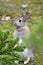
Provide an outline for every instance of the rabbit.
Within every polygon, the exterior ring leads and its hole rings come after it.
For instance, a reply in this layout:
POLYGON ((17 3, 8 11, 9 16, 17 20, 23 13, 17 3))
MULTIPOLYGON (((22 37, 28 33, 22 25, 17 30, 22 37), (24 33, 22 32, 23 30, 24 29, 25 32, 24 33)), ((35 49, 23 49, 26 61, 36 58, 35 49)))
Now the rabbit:
POLYGON ((12 20, 14 21, 13 24, 14 25, 16 29, 14 30, 13 37, 14 38, 18 37, 19 39, 18 44, 19 46, 22 45, 23 41, 23 38, 29 35, 30 35, 30 29, 27 24, 26 20, 29 15, 30 17, 30 13, 27 14, 25 11, 25 7, 23 7, 22 10, 22 16, 18 17, 12 20))
MULTIPOLYGON (((13 47, 15 48, 18 46, 16 45, 21 46, 23 43, 23 38, 30 36, 31 32, 29 26, 27 24, 26 19, 30 17, 30 13, 26 13, 25 10, 25 4, 22 9, 22 16, 15 18, 11 19, 14 21, 13 24, 14 25, 16 29, 15 29, 13 34, 13 38, 17 38, 18 36, 19 40, 15 46, 13 47)), ((23 61, 25 65, 26 64, 30 61, 33 61, 34 60, 34 56, 33 49, 31 48, 25 48, 24 50, 19 52, 17 50, 17 52, 23 56, 22 60, 21 57, 19 60, 19 57, 17 61, 14 62, 18 63, 19 61, 23 61)), ((27 5, 26 4, 26 6, 27 6, 27 5)))
POLYGON ((17 59, 19 60, 14 62, 18 63, 17 62, 19 63, 21 61, 22 62, 23 60, 24 64, 24 65, 28 63, 29 63, 29 62, 34 60, 34 49, 30 47, 28 48, 26 48, 22 51, 21 51, 17 53, 20 54, 23 56, 22 59, 17 59))

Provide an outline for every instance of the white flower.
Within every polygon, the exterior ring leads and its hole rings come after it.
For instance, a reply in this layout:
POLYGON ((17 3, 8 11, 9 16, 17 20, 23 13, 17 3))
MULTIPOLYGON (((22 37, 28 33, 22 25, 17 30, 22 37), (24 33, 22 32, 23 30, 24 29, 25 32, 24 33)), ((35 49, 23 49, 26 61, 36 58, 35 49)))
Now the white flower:
POLYGON ((24 8, 28 6, 28 4, 22 4, 22 8, 23 6, 24 8))

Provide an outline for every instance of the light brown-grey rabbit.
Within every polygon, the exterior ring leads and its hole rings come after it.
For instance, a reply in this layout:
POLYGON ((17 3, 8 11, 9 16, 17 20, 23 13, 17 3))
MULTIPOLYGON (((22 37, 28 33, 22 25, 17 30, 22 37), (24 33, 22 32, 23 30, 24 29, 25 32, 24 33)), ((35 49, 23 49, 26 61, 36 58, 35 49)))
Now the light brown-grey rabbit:
MULTIPOLYGON (((24 37, 28 37, 29 36, 31 32, 29 27, 28 26, 26 20, 28 16, 29 18, 30 14, 31 13, 27 14, 26 15, 25 8, 26 5, 23 5, 22 12, 22 16, 20 17, 18 17, 14 19, 15 21, 14 20, 13 24, 16 28, 14 31, 13 36, 14 38, 18 37, 19 39, 18 43, 14 46, 14 49, 17 45, 21 46, 19 45, 23 44, 23 39, 24 37)), ((25 48, 24 51, 19 52, 17 51, 19 54, 23 55, 23 59, 19 59, 16 61, 15 61, 17 64, 17 61, 24 61, 24 64, 27 64, 31 59, 31 61, 34 60, 34 56, 33 49, 29 48, 25 48)))
POLYGON ((22 16, 20 17, 15 18, 13 21, 14 21, 13 24, 16 28, 14 31, 13 36, 14 38, 18 37, 19 38, 18 45, 20 46, 23 42, 23 38, 29 35, 30 35, 30 28, 28 26, 26 20, 28 16, 29 18, 30 14, 29 12, 28 15, 25 11, 25 6, 27 5, 23 5, 22 10, 22 16))

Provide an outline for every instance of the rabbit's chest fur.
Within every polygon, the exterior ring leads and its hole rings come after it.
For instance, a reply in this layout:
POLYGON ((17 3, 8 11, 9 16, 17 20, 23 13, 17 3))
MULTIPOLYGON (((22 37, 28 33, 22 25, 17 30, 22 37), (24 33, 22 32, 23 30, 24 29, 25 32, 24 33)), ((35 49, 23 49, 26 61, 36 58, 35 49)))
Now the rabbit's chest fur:
POLYGON ((24 27, 17 29, 14 31, 14 35, 13 35, 15 39, 17 37, 22 38, 27 36, 30 35, 30 30, 28 26, 24 26, 24 27))

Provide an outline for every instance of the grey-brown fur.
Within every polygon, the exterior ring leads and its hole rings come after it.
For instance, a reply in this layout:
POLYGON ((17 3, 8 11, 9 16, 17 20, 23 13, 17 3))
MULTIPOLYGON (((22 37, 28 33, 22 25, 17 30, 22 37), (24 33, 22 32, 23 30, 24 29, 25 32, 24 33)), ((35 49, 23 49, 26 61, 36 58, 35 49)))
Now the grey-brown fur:
MULTIPOLYGON (((27 18, 26 15, 25 8, 23 8, 22 11, 22 16, 20 17, 18 17, 12 20, 14 21, 13 24, 14 25, 16 29, 14 31, 13 36, 14 38, 18 37, 19 39, 18 43, 14 46, 14 49, 17 45, 21 46, 22 43, 23 45, 23 38, 29 36, 31 32, 30 29, 27 24, 26 19, 27 18)), ((24 61, 24 64, 27 64, 31 59, 31 61, 34 60, 34 54, 32 49, 30 48, 26 48, 22 51, 17 53, 19 53, 24 56, 23 57, 22 59, 18 59, 18 61, 24 61)), ((29 15, 28 14, 28 16, 29 16, 29 15)))
MULTIPOLYGON (((30 35, 30 29, 27 24, 26 19, 26 15, 25 8, 22 8, 22 16, 20 17, 18 17, 12 20, 14 21, 13 24, 14 25, 16 29, 14 31, 13 36, 14 38, 18 37, 19 38, 18 45, 21 45, 23 41, 23 37, 27 37, 26 36, 30 35)), ((28 16, 29 16, 29 15, 28 14, 28 16)))

